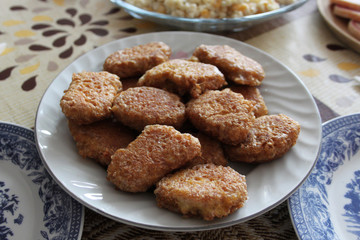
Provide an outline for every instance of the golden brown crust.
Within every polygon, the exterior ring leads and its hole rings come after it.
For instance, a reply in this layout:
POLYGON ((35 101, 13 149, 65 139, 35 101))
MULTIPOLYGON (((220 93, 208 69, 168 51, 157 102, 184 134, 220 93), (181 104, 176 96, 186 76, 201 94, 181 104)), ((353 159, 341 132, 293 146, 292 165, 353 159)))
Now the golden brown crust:
POLYGON ((207 64, 179 59, 173 59, 159 65, 146 72, 139 80, 138 85, 141 86, 150 86, 165 89, 168 91, 176 93, 182 96, 188 93, 193 97, 196 98, 207 90, 211 90, 218 89, 227 84, 223 75, 214 65, 207 64))
POLYGON ((236 145, 243 141, 245 141, 252 126, 255 118, 253 112, 253 103, 245 99, 242 95, 234 92, 227 88, 221 91, 218 90, 208 91, 197 99, 193 99, 188 102, 186 106, 186 114, 189 119, 196 128, 216 138, 222 142, 227 144, 236 145))
POLYGON ((185 120, 185 106, 177 95, 158 88, 148 87, 140 87, 130 88, 125 91, 122 91, 115 99, 113 104, 112 111, 117 119, 125 125, 140 131, 142 131, 146 125, 160 124, 173 126, 176 128, 180 128, 185 120))
POLYGON ((61 99, 60 105, 65 116, 78 124, 87 124, 111 117, 111 108, 113 100, 119 90, 121 92, 122 86, 118 76, 107 72, 82 72, 72 74, 72 82, 61 99))
POLYGON ((109 56, 106 59, 103 66, 104 70, 115 74, 122 78, 141 76, 143 74, 148 70, 157 65, 168 60, 171 54, 171 48, 163 42, 151 42, 151 43, 140 45, 135 46, 131 48, 126 48, 113 53, 109 56))
POLYGON ((250 163, 258 163, 267 162, 282 156, 296 143, 300 130, 300 124, 283 114, 269 116, 267 108, 258 88, 265 76, 261 65, 228 46, 199 46, 189 59, 169 59, 172 50, 165 44, 157 42, 118 51, 107 58, 103 67, 127 79, 121 81, 117 75, 106 72, 86 72, 74 74, 72 82, 59 103, 65 115, 69 120, 69 127, 79 153, 83 158, 90 158, 107 168, 107 179, 120 190, 128 192, 143 192, 151 190, 156 185, 155 193, 158 206, 182 214, 187 217, 196 216, 208 220, 225 217, 242 207, 248 199, 245 176, 226 166, 229 160, 250 163), (220 91, 227 84, 225 77, 232 81, 234 85, 220 91), (180 133, 175 127, 184 132, 191 132, 196 134, 180 133), (142 131, 140 135, 130 128, 142 131), (181 101, 188 102, 185 106, 181 101))
POLYGON ((206 220, 212 220, 215 218, 221 218, 227 216, 243 206, 247 199, 247 187, 245 177, 229 167, 219 166, 212 164, 201 164, 189 169, 182 170, 163 178, 157 185, 155 192, 157 203, 159 207, 165 208, 175 212, 179 212, 185 216, 199 216, 206 220))
POLYGON ((238 162, 257 163, 268 162, 279 158, 289 151, 291 147, 295 145, 300 131, 300 125, 294 120, 283 114, 279 114, 277 115, 266 115, 256 119, 247 141, 236 146, 225 146, 225 151, 230 160, 238 162))
POLYGON ((225 166, 229 163, 228 162, 224 154, 223 148, 221 143, 217 140, 206 135, 200 132, 192 134, 192 135, 198 138, 200 142, 201 146, 201 155, 191 160, 185 167, 190 168, 194 166, 199 164, 212 163, 216 165, 221 165, 225 166))
POLYGON ((114 184, 121 190, 131 192, 144 192, 159 181, 163 177, 170 172, 183 166, 193 158, 201 154, 201 147, 198 139, 188 134, 182 134, 170 126, 158 125, 148 125, 138 137, 125 148, 117 150, 112 159, 107 171, 107 179, 114 184))
POLYGON ((226 78, 238 84, 248 85, 253 86, 259 86, 264 78, 265 77, 265 73, 262 67, 259 63, 252 59, 243 55, 235 49, 229 46, 225 45, 201 45, 197 47, 193 53, 194 56, 198 58, 200 62, 211 64, 218 67, 223 74, 224 74, 226 78))
POLYGON ((268 110, 264 100, 258 88, 257 87, 242 85, 233 85, 235 86, 231 86, 231 90, 237 93, 241 93, 245 99, 250 100, 254 102, 254 113, 255 117, 259 117, 268 114, 268 110))
POLYGON ((136 133, 132 131, 128 128, 117 122, 115 122, 111 119, 107 119, 86 125, 78 125, 71 121, 68 123, 71 134, 76 143, 77 148, 80 155, 84 158, 89 158, 93 159, 102 165, 107 166, 111 161, 111 156, 115 153, 117 149, 124 148, 137 137, 136 133))
POLYGON ((129 88, 137 87, 138 79, 139 78, 127 78, 125 79, 121 79, 123 91, 127 90, 129 88))

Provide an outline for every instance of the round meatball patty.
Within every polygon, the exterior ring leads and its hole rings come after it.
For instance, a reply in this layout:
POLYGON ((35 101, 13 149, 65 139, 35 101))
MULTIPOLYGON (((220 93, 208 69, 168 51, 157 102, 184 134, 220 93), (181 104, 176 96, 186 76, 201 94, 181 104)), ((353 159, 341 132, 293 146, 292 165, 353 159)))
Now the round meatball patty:
POLYGON ((185 120, 185 106, 177 95, 158 88, 148 87, 140 87, 130 88, 125 91, 122 91, 115 99, 113 104, 112 111, 117 119, 125 125, 137 130, 142 131, 146 125, 159 124, 173 126, 176 128, 180 128, 185 120))
POLYGON ((236 146, 231 146, 229 145, 225 146, 225 150, 230 160, 238 162, 257 163, 268 162, 279 158, 289 151, 291 147, 295 145, 300 131, 300 127, 299 123, 284 114, 279 114, 277 115, 268 115, 262 116, 256 119, 253 127, 250 132, 248 139, 244 142, 236 146))
POLYGON ((158 182, 155 192, 157 203, 159 207, 165 208, 175 212, 179 212, 185 216, 199 216, 206 220, 212 220, 215 218, 221 218, 227 216, 243 206, 247 199, 247 188, 245 176, 240 174, 230 167, 225 167, 221 165, 215 165, 211 164, 203 164, 179 171, 165 177, 158 182))
POLYGON ((191 135, 186 133, 182 134, 171 126, 159 125, 148 125, 138 137, 125 148, 118 149, 114 154, 107 170, 107 179, 114 184, 121 190, 129 192, 144 192, 154 185, 163 177, 169 173, 185 165, 192 159, 201 154, 201 148, 199 140, 191 135))
POLYGON ((196 128, 217 139, 224 143, 232 145, 236 145, 246 140, 255 118, 253 111, 253 102, 244 99, 242 95, 234 92, 227 88, 223 90, 212 90, 208 91, 196 99, 193 99, 188 102, 186 106, 186 113, 191 122, 196 128))

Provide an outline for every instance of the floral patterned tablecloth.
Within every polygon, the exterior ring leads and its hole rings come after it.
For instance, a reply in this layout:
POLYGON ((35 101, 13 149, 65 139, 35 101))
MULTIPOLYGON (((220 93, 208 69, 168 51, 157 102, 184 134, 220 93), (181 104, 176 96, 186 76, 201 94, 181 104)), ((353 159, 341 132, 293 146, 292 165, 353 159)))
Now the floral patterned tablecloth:
MULTIPOLYGON (((90 50, 113 40, 142 33, 173 30, 175 29, 140 20, 134 19, 123 10, 106 0, 17 0, 9 1, 1 0, 0 29, 0 120, 14 123, 33 129, 37 107, 43 94, 51 82, 59 72, 81 55, 90 50)), ((283 16, 240 32, 214 33, 246 42, 270 54, 282 62, 298 75, 316 99, 323 122, 336 116, 360 112, 360 84, 353 79, 360 74, 360 55, 349 48, 336 38, 328 28, 317 10, 315 0, 309 0, 304 6, 283 16)), ((222 229, 202 232, 184 233, 161 232, 142 229, 113 221, 86 208, 83 239, 296 239, 296 235, 292 226, 286 203, 284 203, 261 216, 241 224, 222 229)))

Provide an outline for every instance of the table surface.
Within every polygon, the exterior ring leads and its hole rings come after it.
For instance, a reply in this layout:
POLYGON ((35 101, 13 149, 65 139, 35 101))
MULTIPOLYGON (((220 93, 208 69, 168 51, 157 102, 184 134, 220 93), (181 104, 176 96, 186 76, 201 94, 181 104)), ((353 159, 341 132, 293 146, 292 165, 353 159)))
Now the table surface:
MULTIPOLYGON (((59 72, 81 55, 90 50, 113 40, 144 33, 160 31, 174 31, 175 29, 132 18, 123 10, 106 0, 81 0, 77 1, 59 0, 15 0, 2 2, 0 21, 0 120, 14 123, 33 129, 38 104, 47 87, 59 72)), ((239 32, 213 33, 239 40, 265 51, 286 65, 299 76, 314 97, 318 105, 323 123, 337 116, 360 112, 360 84, 352 78, 360 75, 360 55, 348 47, 330 31, 318 10, 315 0, 310 0, 299 9, 272 20, 239 32)), ((286 201, 269 212, 246 222, 222 229, 199 232, 184 233, 162 232, 143 229, 116 222, 98 214, 89 209, 85 208, 85 220, 82 239, 231 239, 296 239, 297 237, 291 222, 286 201)))

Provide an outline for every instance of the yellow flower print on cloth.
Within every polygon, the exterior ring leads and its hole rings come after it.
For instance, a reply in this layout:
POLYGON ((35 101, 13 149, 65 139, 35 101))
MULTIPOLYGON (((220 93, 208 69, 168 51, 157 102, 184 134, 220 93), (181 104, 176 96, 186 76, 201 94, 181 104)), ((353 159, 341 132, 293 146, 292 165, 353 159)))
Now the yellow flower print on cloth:
POLYGON ((122 10, 109 2, 80 0, 78 1, 50 0, 36 0, 32 7, 26 2, 16 1, 3 12, 7 15, 7 19, 1 22, 0 35, 0 62, 2 63, 0 69, 0 81, 4 81, 11 78, 12 76, 16 78, 18 83, 21 78, 21 89, 25 91, 33 90, 37 85, 37 80, 39 74, 47 71, 54 72, 58 70, 59 66, 63 66, 62 60, 67 60, 66 64, 80 54, 89 49, 96 47, 93 43, 102 38, 109 38, 106 42, 114 39, 113 33, 118 34, 119 28, 112 32, 111 27, 117 26, 116 22, 121 21, 129 21, 133 18, 125 18, 121 19, 118 13, 122 10), (86 44, 91 45, 76 51, 77 48, 86 44))
POLYGON ((347 114, 349 111, 352 112, 352 107, 357 105, 359 100, 358 90, 358 84, 355 79, 355 76, 360 76, 360 64, 356 60, 355 56, 351 62, 353 52, 345 47, 338 44, 327 44, 326 46, 329 51, 328 53, 331 57, 331 61, 335 62, 335 68, 329 68, 327 63, 328 61, 328 55, 324 56, 319 56, 315 54, 306 54, 302 55, 302 59, 306 60, 307 64, 303 64, 304 68, 297 72, 305 81, 312 84, 308 86, 311 88, 312 94, 328 104, 333 106, 334 110, 342 114, 347 114), (342 61, 344 53, 349 56, 346 61, 342 61))

